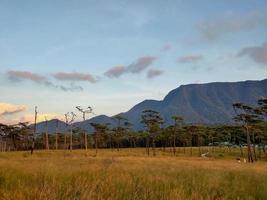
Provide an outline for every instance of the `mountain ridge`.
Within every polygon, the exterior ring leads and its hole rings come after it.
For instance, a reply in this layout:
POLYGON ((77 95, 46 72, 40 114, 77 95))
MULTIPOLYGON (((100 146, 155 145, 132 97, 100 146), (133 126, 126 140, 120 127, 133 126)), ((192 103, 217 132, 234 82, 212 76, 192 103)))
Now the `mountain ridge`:
MULTIPOLYGON (((195 84, 182 85, 172 90, 161 100, 145 100, 135 105, 126 112, 120 113, 118 114, 128 119, 133 125, 133 130, 142 130, 143 126, 140 122, 141 120, 141 114, 143 110, 150 109, 160 112, 163 117, 165 122, 165 126, 172 124, 171 116, 176 115, 182 116, 187 123, 223 124, 231 123, 234 115, 234 112, 232 108, 232 104, 239 101, 250 105, 256 104, 257 100, 262 97, 267 97, 267 79, 256 81, 252 80, 233 82, 218 82, 195 84)), ((104 115, 100 115, 82 122, 78 122, 74 123, 74 126, 92 132, 93 128, 88 124, 93 123, 109 123, 111 127, 116 125, 116 121, 111 117, 104 115)), ((45 130, 37 125, 38 132, 41 132, 45 130)))

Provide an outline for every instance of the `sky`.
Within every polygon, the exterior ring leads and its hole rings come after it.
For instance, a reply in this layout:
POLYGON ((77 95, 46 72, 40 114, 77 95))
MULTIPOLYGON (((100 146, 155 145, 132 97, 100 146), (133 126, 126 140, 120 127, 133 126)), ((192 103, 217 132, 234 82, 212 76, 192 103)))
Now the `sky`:
MULTIPOLYGON (((110 116, 127 111, 136 104, 146 99, 152 99, 161 100, 170 91, 184 84, 228 81, 261 80, 267 78, 267 0, 204 0, 198 1, 190 0, 52 0, 0 0, 0 123, 16 123, 20 121, 33 121, 34 107, 38 105, 39 121, 54 118, 64 119, 65 112, 76 111, 78 121, 82 116, 74 107, 79 105, 84 108, 91 106, 94 111, 95 115, 105 114, 110 116)), ((89 118, 95 116, 91 114, 89 118)))

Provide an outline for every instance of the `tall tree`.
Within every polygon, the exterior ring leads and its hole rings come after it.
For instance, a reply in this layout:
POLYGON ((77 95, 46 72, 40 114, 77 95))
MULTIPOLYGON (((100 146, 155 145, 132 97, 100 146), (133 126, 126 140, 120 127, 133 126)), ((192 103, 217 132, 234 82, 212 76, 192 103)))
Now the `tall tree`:
POLYGON ((174 121, 173 133, 172 137, 172 141, 173 145, 172 144, 173 148, 173 155, 176 155, 176 140, 178 129, 179 128, 182 126, 183 122, 183 118, 179 116, 172 116, 172 118, 174 121))
POLYGON ((155 140, 157 135, 160 133, 160 128, 163 123, 163 119, 160 114, 159 112, 152 110, 143 110, 141 118, 142 118, 141 122, 145 125, 148 135, 146 144, 147 152, 147 153, 149 156, 150 140, 152 140, 152 144, 153 156, 156 156, 155 140))
POLYGON ((235 121, 241 123, 244 128, 246 132, 247 146, 247 154, 248 162, 254 162, 254 160, 255 154, 254 156, 252 150, 251 145, 251 138, 250 129, 252 125, 260 121, 259 118, 260 117, 256 114, 254 113, 256 112, 254 108, 249 106, 242 103, 234 103, 233 106, 236 115, 234 118, 235 121))
POLYGON ((98 153, 99 143, 99 141, 100 137, 104 135, 106 132, 108 128, 107 129, 107 125, 100 124, 96 123, 90 123, 93 128, 95 129, 94 138, 95 154, 96 157, 98 153))
MULTIPOLYGON (((82 113, 83 117, 83 122, 85 122, 86 118, 86 114, 90 114, 94 112, 93 111, 92 107, 89 106, 85 109, 81 108, 80 106, 76 106, 76 109, 82 113)), ((88 140, 87 138, 87 134, 85 128, 84 131, 84 147, 86 151, 88 147, 87 140, 88 140)))
POLYGON ((33 132, 32 141, 31 150, 31 154, 33 154, 35 146, 35 141, 37 126, 37 114, 38 116, 37 106, 35 106, 35 112, 34 125, 33 132))
POLYGON ((58 128, 59 124, 59 120, 57 118, 56 120, 56 124, 55 137, 55 148, 57 151, 58 147, 58 134, 59 136, 58 130, 59 126, 58 128))
POLYGON ((114 130, 116 143, 117 149, 118 152, 120 148, 120 143, 123 136, 126 130, 125 124, 126 125, 128 124, 128 120, 124 117, 120 115, 117 115, 112 118, 117 121, 117 125, 114 130))

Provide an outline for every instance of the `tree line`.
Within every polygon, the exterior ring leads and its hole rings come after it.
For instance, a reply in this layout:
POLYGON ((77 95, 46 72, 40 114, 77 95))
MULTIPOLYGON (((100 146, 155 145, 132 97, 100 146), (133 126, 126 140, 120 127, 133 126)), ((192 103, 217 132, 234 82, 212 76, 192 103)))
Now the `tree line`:
MULTIPOLYGON (((177 151, 177 147, 189 148, 192 156, 193 147, 198 147, 200 156, 203 152, 201 147, 206 146, 225 146, 239 148, 242 156, 244 155, 243 150, 246 146, 248 162, 253 162, 267 156, 266 152, 267 138, 267 125, 266 121, 267 115, 267 98, 261 98, 256 106, 252 107, 241 103, 233 103, 235 114, 234 121, 237 123, 227 125, 186 124, 181 116, 172 116, 173 124, 167 127, 163 127, 164 121, 160 113, 154 110, 143 110, 141 117, 141 122, 144 126, 144 130, 137 132, 132 129, 132 125, 129 120, 120 115, 115 116, 116 125, 92 123, 90 124, 94 129, 94 133, 88 134, 86 131, 72 126, 74 120, 75 114, 71 112, 71 116, 65 115, 67 127, 65 133, 60 133, 56 130, 54 134, 48 134, 48 130, 41 134, 36 135, 36 122, 33 127, 27 123, 22 123, 11 125, 0 124, 0 151, 7 151, 28 150, 33 153, 33 149, 81 149, 94 148, 97 156, 98 148, 107 148, 118 151, 122 148, 133 148, 142 147, 146 149, 146 154, 156 156, 158 147, 165 151, 166 147, 171 150, 172 154, 176 155, 177 151)), ((91 108, 86 111, 77 106, 77 109, 83 113, 83 118, 85 121, 85 114, 93 112, 91 108)))

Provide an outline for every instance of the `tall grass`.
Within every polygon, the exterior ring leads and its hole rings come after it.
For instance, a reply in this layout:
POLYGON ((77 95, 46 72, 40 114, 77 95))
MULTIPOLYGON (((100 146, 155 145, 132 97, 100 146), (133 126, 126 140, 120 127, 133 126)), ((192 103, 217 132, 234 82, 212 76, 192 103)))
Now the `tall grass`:
POLYGON ((144 199, 209 199, 266 199, 267 195, 267 163, 263 162, 259 162, 255 164, 238 163, 235 159, 220 159, 183 156, 172 157, 161 152, 157 157, 146 157, 143 149, 131 150, 125 149, 120 151, 100 150, 98 156, 94 158, 94 153, 92 150, 84 151, 43 151, 35 152, 32 156, 27 152, 18 152, 0 153, 0 199, 14 199, 18 200, 23 199, 43 200, 70 199, 120 199, 122 200, 133 199, 139 200, 144 199))

